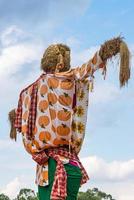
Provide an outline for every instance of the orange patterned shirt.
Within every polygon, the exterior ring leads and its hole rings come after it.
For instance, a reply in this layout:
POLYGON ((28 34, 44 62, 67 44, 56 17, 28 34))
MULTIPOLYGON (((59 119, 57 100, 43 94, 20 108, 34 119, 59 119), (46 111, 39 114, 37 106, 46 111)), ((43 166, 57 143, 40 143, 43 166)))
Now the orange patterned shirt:
MULTIPOLYGON (((33 131, 34 138, 28 139, 26 135, 28 127, 28 119, 31 102, 31 95, 33 87, 33 84, 32 84, 21 92, 20 99, 22 103, 22 111, 21 130, 23 142, 24 146, 28 153, 33 154, 44 150, 53 147, 57 147, 67 145, 75 150, 76 153, 78 154, 81 148, 84 138, 85 132, 85 126, 87 117, 87 113, 89 90, 89 81, 88 77, 92 77, 94 71, 105 66, 100 57, 98 51, 91 60, 80 67, 64 72, 49 74, 43 73, 36 82, 37 82, 37 101, 36 116, 35 127, 33 131)), ((36 179, 35 183, 39 185, 44 186, 49 184, 48 179, 48 161, 43 165, 37 164, 36 173, 36 179)), ((69 159, 62 156, 60 158, 64 164, 69 162, 69 159)))

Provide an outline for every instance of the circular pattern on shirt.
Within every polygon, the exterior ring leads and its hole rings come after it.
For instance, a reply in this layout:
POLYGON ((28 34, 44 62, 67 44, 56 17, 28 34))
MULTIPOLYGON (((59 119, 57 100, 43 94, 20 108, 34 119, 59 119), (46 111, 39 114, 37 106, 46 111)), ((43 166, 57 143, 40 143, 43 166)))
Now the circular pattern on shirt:
POLYGON ((62 124, 56 127, 58 128, 55 130, 57 130, 57 134, 61 136, 65 136, 69 135, 70 131, 70 129, 66 124, 62 124))
POLYGON ((51 105, 55 104, 57 101, 57 97, 54 93, 50 92, 49 94, 48 92, 48 100, 50 104, 51 105))
POLYGON ((76 113, 78 117, 82 117, 80 116, 84 115, 84 110, 83 106, 80 105, 76 107, 76 113))
POLYGON ((73 88, 74 84, 73 82, 66 80, 65 81, 61 81, 60 86, 61 89, 65 90, 69 90, 73 88))
POLYGON ((43 131, 39 133, 39 137, 40 141, 45 142, 51 140, 51 136, 50 132, 46 131, 43 131))
POLYGON ((38 107, 40 111, 44 113, 44 112, 48 107, 49 103, 48 105, 48 101, 44 100, 42 100, 41 102, 40 100, 38 107))
POLYGON ((51 88, 49 89, 54 89, 58 87, 59 83, 59 80, 55 78, 51 77, 52 78, 48 78, 48 86, 51 88))
POLYGON ((48 89, 46 85, 44 84, 43 84, 40 89, 40 94, 43 98, 46 93, 47 93, 48 89))
POLYGON ((62 121, 66 121, 70 119, 71 117, 71 112, 64 108, 63 109, 63 110, 58 111, 57 115, 58 119, 62 121))
POLYGON ((80 134, 84 134, 83 133, 85 129, 85 126, 82 122, 78 122, 77 125, 77 129, 80 134))
POLYGON ((43 128, 46 128, 44 127, 48 125, 50 121, 48 116, 40 116, 38 120, 39 125, 43 128))
POLYGON ((59 100, 60 104, 64 105, 65 106, 70 106, 68 105, 72 104, 72 99, 67 93, 63 93, 65 94, 59 95, 59 100))

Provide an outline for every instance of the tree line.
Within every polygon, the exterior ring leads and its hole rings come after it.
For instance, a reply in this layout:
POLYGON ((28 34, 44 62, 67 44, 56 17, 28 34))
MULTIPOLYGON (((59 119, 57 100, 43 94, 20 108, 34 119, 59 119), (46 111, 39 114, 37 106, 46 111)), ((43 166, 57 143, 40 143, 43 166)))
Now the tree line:
MULTIPOLYGON (((89 189, 85 192, 81 192, 81 190, 78 194, 77 200, 116 200, 114 199, 113 199, 112 195, 108 194, 105 194, 107 193, 101 191, 97 188, 92 188, 94 189, 89 189)), ((38 193, 36 193, 32 190, 30 189, 24 188, 20 190, 19 193, 16 198, 12 199, 15 200, 39 200, 38 195, 38 193)), ((8 196, 4 194, 0 194, 0 200, 12 200, 8 196)))

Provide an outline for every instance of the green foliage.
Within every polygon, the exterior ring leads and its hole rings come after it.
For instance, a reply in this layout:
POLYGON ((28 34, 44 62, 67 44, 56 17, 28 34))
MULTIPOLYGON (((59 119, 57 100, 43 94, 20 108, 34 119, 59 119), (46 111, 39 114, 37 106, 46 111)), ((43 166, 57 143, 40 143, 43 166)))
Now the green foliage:
POLYGON ((35 193, 33 190, 24 188, 23 190, 22 188, 17 196, 17 199, 15 200, 38 200, 37 194, 36 196, 35 193))
POLYGON ((110 194, 107 194, 98 190, 98 188, 92 188, 94 189, 89 189, 85 192, 80 192, 79 191, 78 196, 77 200, 114 200, 110 194))
POLYGON ((10 200, 9 197, 4 194, 0 194, 0 200, 10 200))
MULTIPOLYGON (((80 192, 79 191, 77 200, 114 200, 110 194, 106 194, 106 193, 99 190, 97 189, 99 188, 92 188, 94 189, 89 189, 85 192, 80 192)), ((13 200, 39 200, 38 195, 39 194, 35 194, 35 192, 33 190, 24 188, 22 189, 21 189, 19 193, 15 199, 13 200)), ((9 200, 11 199, 7 196, 3 194, 0 194, 0 200, 9 200)))

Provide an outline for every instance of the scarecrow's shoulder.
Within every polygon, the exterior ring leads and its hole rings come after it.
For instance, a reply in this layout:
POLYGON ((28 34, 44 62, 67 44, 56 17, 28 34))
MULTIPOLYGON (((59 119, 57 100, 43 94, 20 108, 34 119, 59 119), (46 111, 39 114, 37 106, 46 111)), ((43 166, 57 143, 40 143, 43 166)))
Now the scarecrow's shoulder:
POLYGON ((25 93, 31 90, 32 90, 32 89, 35 84, 39 84, 38 83, 42 77, 41 75, 38 79, 37 79, 32 83, 27 86, 23 89, 21 90, 20 95, 21 96, 25 93))

